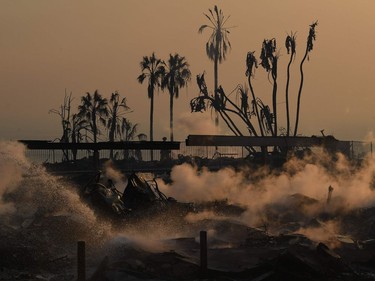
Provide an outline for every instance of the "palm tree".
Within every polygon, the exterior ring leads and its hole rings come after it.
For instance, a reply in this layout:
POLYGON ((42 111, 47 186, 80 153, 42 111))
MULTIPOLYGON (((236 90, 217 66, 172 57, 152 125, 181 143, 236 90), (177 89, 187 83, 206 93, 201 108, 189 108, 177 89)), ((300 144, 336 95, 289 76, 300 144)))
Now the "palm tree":
POLYGON ((189 69, 189 65, 184 57, 177 54, 172 55, 171 53, 168 62, 167 61, 165 72, 164 70, 161 86, 163 90, 167 88, 170 96, 170 140, 173 141, 173 99, 179 97, 179 89, 187 86, 187 82, 191 80, 191 73, 189 69))
MULTIPOLYGON (((126 112, 126 111, 130 109, 127 105, 126 102, 126 98, 123 98, 120 102, 120 96, 118 92, 117 91, 113 93, 112 92, 108 105, 108 113, 107 128, 109 131, 109 140, 110 142, 114 142, 117 136, 121 135, 121 118, 126 112)), ((112 160, 113 156, 113 149, 111 149, 110 152, 110 157, 112 160)))
POLYGON ((262 48, 260 57, 261 61, 260 65, 270 74, 273 80, 273 91, 272 95, 273 113, 273 120, 274 126, 271 132, 273 136, 277 136, 277 79, 277 70, 278 54, 276 54, 276 40, 274 37, 273 39, 267 40, 265 39, 262 44, 262 48))
POLYGON ((251 52, 247 52, 246 62, 246 73, 245 73, 248 78, 248 82, 252 96, 252 105, 255 112, 256 117, 258 120, 258 124, 261 135, 262 136, 264 136, 264 133, 260 115, 259 112, 257 100, 254 91, 251 81, 251 79, 254 75, 255 69, 254 71, 254 67, 257 68, 258 66, 257 61, 254 55, 255 51, 251 52))
POLYGON ((306 47, 305 54, 300 64, 300 71, 301 77, 298 95, 297 101, 296 120, 295 125, 294 136, 296 136, 298 131, 299 116, 300 106, 300 102, 303 85, 304 80, 303 65, 308 55, 313 49, 313 43, 316 39, 315 27, 319 24, 318 23, 317 21, 310 25, 308 38, 307 39, 307 43, 306 47))
MULTIPOLYGON (((211 30, 212 32, 206 44, 206 53, 210 60, 214 61, 214 84, 215 98, 217 97, 218 83, 218 64, 225 60, 227 52, 231 48, 231 44, 228 38, 229 31, 230 27, 226 27, 225 25, 230 16, 225 17, 221 9, 219 9, 215 4, 214 8, 214 12, 209 8, 210 15, 203 13, 208 19, 210 23, 209 25, 202 25, 197 32, 201 33, 207 28, 211 30)), ((216 115, 215 122, 218 126, 218 115, 216 115)))
POLYGON ((287 72, 286 91, 286 107, 287 127, 287 131, 286 133, 288 137, 290 134, 290 124, 289 105, 289 92, 290 72, 290 67, 292 62, 295 57, 296 53, 296 37, 295 33, 291 32, 291 34, 287 36, 286 40, 285 45, 287 49, 287 53, 291 55, 290 56, 289 62, 287 68, 287 72))
POLYGON ((108 114, 107 103, 108 105, 107 99, 103 98, 102 97, 96 89, 93 96, 87 91, 86 95, 81 97, 81 104, 78 108, 79 111, 78 116, 87 120, 89 127, 89 129, 93 136, 93 142, 97 144, 97 138, 100 133, 98 122, 105 126, 108 114))
POLYGON ((133 124, 127 119, 126 118, 122 118, 121 124, 122 140, 125 141, 130 141, 134 139, 136 132, 137 134, 138 124, 133 124))
POLYGON ((154 103, 154 94, 155 88, 160 87, 160 82, 163 71, 163 62, 155 56, 154 52, 150 57, 144 56, 142 61, 140 63, 142 74, 137 77, 138 82, 142 84, 147 77, 148 83, 148 98, 150 98, 150 141, 153 141, 153 125, 154 103))
MULTIPOLYGON (((122 118, 121 125, 121 130, 122 140, 125 141, 130 141, 134 139, 136 132, 137 134, 138 124, 134 124, 134 125, 127 119, 126 118, 122 118)), ((129 159, 130 153, 130 151, 128 150, 124 150, 124 159, 129 159)))
MULTIPOLYGON (((69 139, 71 132, 71 117, 70 115, 71 111, 72 93, 68 96, 65 90, 64 104, 60 106, 59 110, 55 109, 51 109, 48 113, 53 113, 58 115, 61 119, 62 131, 63 131, 62 136, 60 139, 60 142, 65 143, 69 143, 69 139)), ((63 161, 69 161, 69 151, 67 150, 63 150, 63 161)))
MULTIPOLYGON (((88 128, 88 124, 86 119, 79 117, 78 114, 73 114, 71 118, 71 142, 74 143, 80 143, 83 138, 81 131, 88 128)), ((75 162, 77 158, 77 149, 72 149, 73 159, 75 162)))

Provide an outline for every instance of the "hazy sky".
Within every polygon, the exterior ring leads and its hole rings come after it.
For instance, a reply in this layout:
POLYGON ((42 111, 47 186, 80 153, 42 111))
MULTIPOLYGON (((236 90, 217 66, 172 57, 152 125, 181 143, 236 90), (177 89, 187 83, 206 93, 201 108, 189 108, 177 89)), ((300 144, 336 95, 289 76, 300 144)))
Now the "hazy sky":
MULTIPOLYGON (((159 58, 167 59, 169 54, 177 52, 188 60, 193 78, 187 90, 183 89, 179 99, 175 101, 175 139, 184 140, 189 133, 198 133, 197 129, 188 131, 185 125, 192 121, 197 125, 199 118, 209 120, 210 114, 190 114, 189 101, 199 93, 194 77, 205 70, 209 90, 213 89, 213 65, 204 52, 209 33, 198 34, 198 28, 208 20, 202 15, 216 4, 230 17, 227 25, 236 27, 231 30, 230 38, 232 49, 226 61, 219 66, 219 80, 226 92, 230 92, 239 84, 246 83, 245 60, 248 51, 255 51, 259 57, 262 40, 266 38, 277 38, 280 52, 278 109, 281 115, 279 125, 285 127, 285 71, 288 59, 284 45, 286 35, 291 31, 297 31, 297 56, 293 70, 291 99, 295 100, 299 80, 298 65, 304 51, 309 24, 318 19, 317 38, 309 60, 305 65, 305 85, 302 98, 300 133, 306 135, 319 134, 321 129, 341 140, 361 140, 374 129, 375 113, 374 109, 375 101, 375 21, 373 15, 375 8, 375 1, 371 0, 283 0, 263 1, 243 0, 205 1, 147 0, 67 1, 35 0, 0 0, 0 139, 54 139, 61 136, 61 128, 58 115, 48 113, 50 109, 58 109, 63 102, 65 89, 75 97, 74 108, 78 106, 81 96, 88 92, 92 93, 97 89, 106 98, 115 90, 127 98, 128 104, 134 111, 127 116, 134 123, 139 123, 139 132, 149 133, 149 100, 147 96, 147 86, 139 84, 136 79, 140 72, 139 63, 144 55, 150 55, 154 51, 159 58)), ((169 136, 169 102, 167 93, 156 94, 155 107, 154 140, 160 140, 164 136, 169 136)), ((257 95, 271 106, 272 88, 263 69, 257 68, 254 85, 257 95)), ((292 103, 292 117, 296 108, 292 103)))

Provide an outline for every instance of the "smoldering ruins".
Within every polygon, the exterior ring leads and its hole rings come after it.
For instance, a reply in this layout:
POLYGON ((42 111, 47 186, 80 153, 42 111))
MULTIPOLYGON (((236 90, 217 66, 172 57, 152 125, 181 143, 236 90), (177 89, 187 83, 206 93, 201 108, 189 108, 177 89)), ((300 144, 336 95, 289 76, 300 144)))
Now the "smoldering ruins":
MULTIPOLYGON (((85 241, 85 279, 90 280, 373 280, 375 276, 375 194, 374 187, 375 159, 370 155, 359 164, 353 165, 341 154, 337 154, 335 160, 321 149, 302 158, 290 158, 281 168, 271 169, 266 166, 255 169, 251 166, 227 167, 214 171, 187 163, 174 166, 168 180, 156 179, 160 191, 178 202, 188 202, 194 204, 194 209, 182 215, 170 213, 157 213, 120 220, 98 215, 94 207, 81 197, 79 181, 65 175, 52 175, 44 166, 32 164, 25 156, 25 146, 14 142, 2 142, 0 154, 1 186, 0 267, 1 280, 77 280, 77 241, 85 241), (207 234, 207 269, 202 267, 201 231, 207 234)), ((122 193, 128 179, 108 161, 102 172, 122 193)))

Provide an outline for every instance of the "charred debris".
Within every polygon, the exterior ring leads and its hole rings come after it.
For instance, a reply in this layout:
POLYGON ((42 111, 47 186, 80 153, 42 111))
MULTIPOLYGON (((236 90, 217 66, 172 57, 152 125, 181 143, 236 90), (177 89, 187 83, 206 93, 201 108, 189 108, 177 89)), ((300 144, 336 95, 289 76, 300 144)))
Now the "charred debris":
POLYGON ((0 280, 77 280, 77 264, 76 241, 86 240, 86 280, 247 280, 251 281, 294 280, 375 280, 375 207, 346 211, 334 206, 336 188, 328 186, 324 202, 298 193, 287 196, 281 205, 266 207, 263 211, 264 223, 251 227, 237 220, 246 210, 243 206, 234 206, 225 201, 204 202, 200 204, 193 202, 179 202, 160 191, 156 181, 144 179, 139 173, 127 174, 127 182, 123 192, 119 191, 111 180, 98 173, 83 184, 77 184, 82 201, 92 208, 99 219, 97 225, 90 225, 87 221, 67 215, 50 215, 41 209, 28 218, 11 224, 6 221, 1 222, 0 252, 3 257, 0 261, 0 280), (148 234, 145 239, 152 242, 160 226, 171 234, 158 241, 158 250, 146 248, 136 242, 142 235, 138 234, 139 229, 148 234), (208 230, 206 259, 207 267, 202 271, 202 247, 198 235, 202 229, 208 230), (111 223, 117 231, 115 236, 108 234, 99 221, 111 223), (188 216, 198 215, 209 211, 216 215, 198 220, 186 220, 188 216), (312 215, 305 211, 313 207, 319 210, 312 215), (138 236, 134 241, 127 237, 128 233, 138 236), (331 224, 340 224, 339 229, 332 229, 331 224))

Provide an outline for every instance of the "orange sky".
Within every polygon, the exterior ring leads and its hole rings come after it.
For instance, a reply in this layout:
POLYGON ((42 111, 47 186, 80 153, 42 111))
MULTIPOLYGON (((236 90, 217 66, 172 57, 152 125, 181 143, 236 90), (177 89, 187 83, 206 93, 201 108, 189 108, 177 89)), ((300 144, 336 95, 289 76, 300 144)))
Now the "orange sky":
MULTIPOLYGON (((343 140, 363 140, 374 128, 375 113, 373 109, 375 102, 374 80, 375 68, 375 38, 374 1, 324 0, 285 0, 262 1, 240 0, 211 1, 141 0, 133 1, 119 0, 100 1, 0 0, 0 139, 54 139, 60 137, 61 131, 58 115, 48 114, 49 109, 59 108, 63 101, 65 88, 75 96, 74 106, 78 105, 80 97, 87 91, 93 93, 97 88, 105 98, 116 90, 128 99, 128 104, 134 111, 128 116, 133 123, 139 123, 139 132, 149 133, 149 102, 146 85, 140 85, 135 79, 140 73, 139 63, 143 55, 149 55, 154 51, 161 59, 167 59, 169 53, 178 53, 186 57, 191 66, 193 78, 187 90, 182 90, 180 98, 175 103, 175 140, 184 140, 189 133, 202 133, 196 128, 187 131, 186 124, 192 122, 198 124, 199 119, 210 119, 210 114, 190 114, 189 101, 199 92, 194 77, 205 70, 209 89, 213 89, 213 65, 206 56, 204 47, 210 33, 198 34, 198 28, 207 22, 203 14, 217 3, 230 18, 227 24, 236 26, 230 34, 232 49, 227 59, 219 68, 220 83, 227 92, 231 92, 237 84, 246 82, 245 69, 246 52, 255 50, 259 57, 262 39, 276 37, 280 49, 278 109, 281 115, 279 125, 285 127, 284 109, 285 69, 288 59, 284 45, 285 35, 291 31, 297 31, 297 56, 292 79, 291 99, 295 100, 298 83, 298 63, 304 51, 308 27, 314 20, 318 20, 317 37, 310 59, 305 65, 305 86, 302 98, 300 133, 308 136, 314 134, 318 135, 321 129, 343 140)), ((161 92, 156 96, 155 107, 154 140, 169 136, 168 94, 161 92)), ((256 70, 254 85, 257 95, 271 105, 271 86, 264 71, 260 68, 256 70)), ((227 132, 223 124, 222 133, 227 132)))

